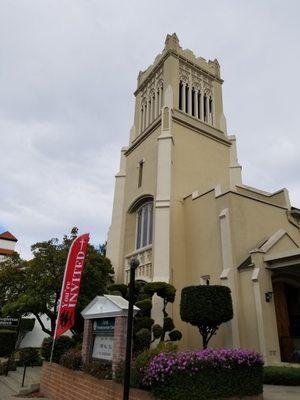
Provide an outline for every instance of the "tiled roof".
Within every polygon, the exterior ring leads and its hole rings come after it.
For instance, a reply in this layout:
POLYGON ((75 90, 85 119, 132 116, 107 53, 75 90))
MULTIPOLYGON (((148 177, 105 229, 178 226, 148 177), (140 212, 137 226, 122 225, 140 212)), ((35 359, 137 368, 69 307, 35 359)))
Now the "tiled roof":
POLYGON ((16 242, 18 241, 16 237, 11 234, 10 232, 6 231, 7 232, 2 232, 4 233, 0 234, 0 239, 2 239, 16 242))
POLYGON ((14 252, 14 250, 12 250, 0 248, 0 255, 12 255, 14 252))

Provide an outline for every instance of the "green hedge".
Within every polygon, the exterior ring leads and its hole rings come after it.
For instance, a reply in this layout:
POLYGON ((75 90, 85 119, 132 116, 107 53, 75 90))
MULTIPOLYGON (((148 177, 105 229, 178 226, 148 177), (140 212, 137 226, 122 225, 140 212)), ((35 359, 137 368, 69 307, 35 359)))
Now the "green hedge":
MULTIPOLYGON (((54 348, 53 357, 53 362, 58 363, 59 363, 60 359, 63 354, 75 346, 75 342, 72 338, 63 335, 56 339, 54 348)), ((41 353, 42 357, 44 357, 46 361, 50 361, 51 350, 53 341, 52 337, 49 337, 44 339, 42 344, 41 353)))
POLYGON ((153 388, 153 392, 159 399, 176 400, 193 400, 224 399, 234 396, 239 397, 255 395, 262 393, 262 366, 256 366, 256 367, 224 369, 225 368, 207 368, 201 371, 196 379, 188 373, 176 374, 170 377, 166 385, 162 385, 158 387, 153 388))
POLYGON ((69 350, 62 355, 59 364, 69 369, 76 370, 82 370, 83 363, 82 360, 81 350, 79 350, 75 348, 69 350))
POLYGON ((264 383, 267 384, 277 385, 292 386, 300 386, 300 368, 286 367, 277 367, 269 366, 264 368, 264 383))
POLYGON ((5 357, 9 355, 13 352, 16 343, 17 335, 16 331, 12 330, 7 330, 3 329, 1 330, 0 331, 0 357, 5 357))
POLYGON ((241 398, 245 396, 253 396, 261 394, 263 390, 263 359, 261 354, 253 351, 237 349, 208 349, 201 351, 179 352, 166 353, 162 352, 152 358, 144 371, 144 375, 142 378, 142 384, 149 389, 155 396, 161 400, 194 400, 223 399, 232 397, 241 398))

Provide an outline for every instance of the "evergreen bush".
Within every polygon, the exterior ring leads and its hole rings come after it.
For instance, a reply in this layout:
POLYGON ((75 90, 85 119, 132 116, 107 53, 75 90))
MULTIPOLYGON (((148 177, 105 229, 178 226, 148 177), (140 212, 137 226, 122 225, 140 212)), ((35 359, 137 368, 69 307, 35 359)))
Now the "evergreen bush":
POLYGON ((83 369, 85 373, 87 373, 99 379, 112 379, 112 366, 110 362, 97 362, 95 361, 84 365, 83 369))
MULTIPOLYGON (((58 364, 62 355, 73 347, 74 347, 74 340, 67 336, 63 335, 59 337, 58 337, 55 342, 52 361, 58 364)), ((53 341, 53 337, 48 337, 43 340, 43 341, 41 349, 41 354, 43 358, 47 361, 50 361, 51 350, 53 341)))
POLYGON ((17 338, 17 335, 16 331, 12 330, 5 329, 1 329, 0 332, 0 357, 6 357, 8 356, 14 351, 17 338))
POLYGON ((75 348, 74 348, 67 351, 62 355, 60 359, 59 364, 69 369, 76 370, 82 370, 82 358, 81 351, 75 348))
POLYGON ((290 367, 280 367, 268 366, 264 368, 264 384, 278 385, 291 386, 300 386, 300 368, 290 367))

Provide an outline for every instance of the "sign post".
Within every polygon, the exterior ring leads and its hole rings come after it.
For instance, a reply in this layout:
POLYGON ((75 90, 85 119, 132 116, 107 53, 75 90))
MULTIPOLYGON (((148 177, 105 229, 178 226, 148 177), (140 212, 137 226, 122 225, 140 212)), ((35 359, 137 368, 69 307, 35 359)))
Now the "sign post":
POLYGON ((135 273, 136 269, 139 265, 139 262, 137 258, 133 258, 130 262, 130 271, 129 294, 129 305, 128 309, 127 332, 126 355, 125 362, 124 381, 123 400, 129 400, 130 380, 130 366, 131 362, 132 342, 133 318, 134 295, 135 277, 135 273))
MULTIPOLYGON (((106 295, 100 296, 96 296, 92 302, 81 312, 84 319, 84 329, 82 347, 82 355, 83 363, 87 364, 94 360, 98 360, 101 362, 111 363, 113 375, 116 371, 120 362, 125 360, 125 353, 127 333, 127 325, 129 306, 128 301, 119 295, 106 295)), ((136 313, 140 310, 135 306, 133 306, 133 313, 136 313)))

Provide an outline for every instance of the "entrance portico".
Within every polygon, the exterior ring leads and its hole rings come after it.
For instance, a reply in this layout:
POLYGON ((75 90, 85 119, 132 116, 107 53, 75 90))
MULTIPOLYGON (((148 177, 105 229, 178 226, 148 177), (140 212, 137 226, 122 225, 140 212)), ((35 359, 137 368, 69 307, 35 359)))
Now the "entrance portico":
POLYGON ((300 249, 298 248, 264 256, 264 260, 272 274, 272 278, 274 301, 276 315, 278 336, 281 356, 281 361, 286 362, 300 362, 300 249))

